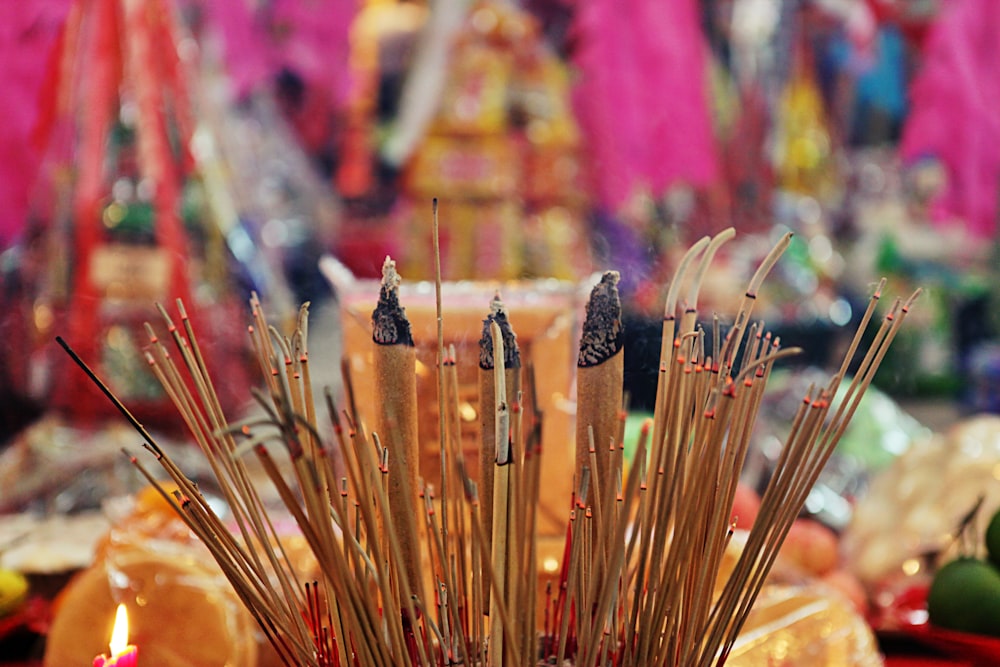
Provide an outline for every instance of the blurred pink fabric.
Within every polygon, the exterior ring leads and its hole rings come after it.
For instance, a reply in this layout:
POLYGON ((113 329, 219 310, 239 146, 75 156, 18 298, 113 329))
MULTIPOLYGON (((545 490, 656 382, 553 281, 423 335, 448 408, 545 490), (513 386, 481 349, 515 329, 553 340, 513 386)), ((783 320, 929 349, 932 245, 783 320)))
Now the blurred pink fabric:
POLYGON ((350 54, 349 31, 358 9, 359 0, 272 0, 265 4, 244 0, 184 0, 190 4, 200 5, 209 25, 222 39, 228 76, 238 95, 247 93, 266 78, 285 68, 295 71, 307 84, 319 87, 335 106, 343 104, 349 91, 348 63, 350 54), (265 8, 255 10, 259 5, 265 8))
POLYGON ((700 187, 715 181, 718 171, 707 94, 707 48, 700 28, 698 4, 695 0, 578 0, 573 28, 574 60, 578 75, 573 100, 587 149, 592 183, 601 203, 611 212, 620 209, 638 189, 648 189, 655 196, 677 181, 700 187))
POLYGON ((964 221, 970 234, 983 239, 996 237, 998 208, 1000 197, 1000 3, 995 0, 951 0, 942 4, 942 11, 929 32, 919 70, 911 90, 912 110, 904 129, 901 149, 902 159, 911 163, 927 156, 940 159, 948 172, 948 183, 935 207, 939 224, 952 224, 956 217, 964 221))
POLYGON ((4 2, 0 12, 0 145, 0 250, 10 246, 23 227, 28 211, 32 188, 41 159, 41 150, 32 143, 32 135, 37 122, 40 98, 50 53, 65 20, 70 0, 33 0, 29 2, 4 2))

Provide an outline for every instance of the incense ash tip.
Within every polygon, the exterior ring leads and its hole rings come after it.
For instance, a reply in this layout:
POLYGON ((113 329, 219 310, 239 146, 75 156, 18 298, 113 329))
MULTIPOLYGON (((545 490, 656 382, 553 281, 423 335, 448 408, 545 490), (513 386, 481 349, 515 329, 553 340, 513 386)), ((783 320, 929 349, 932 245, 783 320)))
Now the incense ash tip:
POLYGON ((387 256, 383 266, 383 275, 378 303, 372 314, 373 331, 372 335, 374 342, 383 345, 401 344, 414 346, 410 324, 399 301, 398 289, 401 279, 395 268, 395 262, 387 256))
POLYGON ((586 308, 586 315, 582 330, 577 367, 586 367, 599 365, 616 354, 622 348, 622 321, 621 302, 617 287, 620 276, 617 271, 609 271, 604 273, 600 281, 592 290, 586 308))
POLYGON ((507 311, 500 294, 498 290, 494 295, 490 302, 490 314, 495 317, 502 314, 506 318, 507 311))
POLYGON ((495 366, 493 341, 490 329, 492 322, 496 322, 500 329, 503 340, 505 368, 520 368, 521 364, 520 353, 515 334, 509 322, 506 308, 498 292, 491 301, 489 315, 483 321, 482 335, 479 343, 480 355, 480 367, 484 370, 492 370, 495 366))
POLYGON ((401 278, 396 270, 396 262, 387 255, 383 263, 382 272, 382 279, 381 283, 383 291, 387 288, 396 290, 401 282, 401 278))

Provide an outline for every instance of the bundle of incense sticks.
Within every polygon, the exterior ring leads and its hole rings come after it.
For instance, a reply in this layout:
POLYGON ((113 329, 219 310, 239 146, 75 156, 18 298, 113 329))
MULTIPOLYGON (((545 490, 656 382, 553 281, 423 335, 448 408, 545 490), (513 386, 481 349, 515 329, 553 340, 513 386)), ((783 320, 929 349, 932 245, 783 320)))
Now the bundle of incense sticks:
POLYGON ((146 431, 63 340, 59 341, 136 428, 178 490, 168 493, 137 456, 131 460, 204 542, 286 665, 339 665, 723 665, 790 527, 845 428, 917 294, 888 307, 867 350, 858 350, 882 294, 880 282, 839 370, 827 384, 805 394, 752 528, 729 578, 719 582, 720 564, 733 534, 732 504, 760 401, 774 362, 791 353, 750 317, 760 285, 791 239, 784 236, 755 273, 724 336, 717 321, 708 332, 698 322, 698 289, 719 247, 734 235, 731 229, 694 244, 681 260, 666 296, 655 416, 645 425, 628 475, 624 474, 620 303, 613 271, 602 276, 587 306, 579 357, 576 492, 567 501, 567 539, 558 586, 537 592, 535 521, 539 487, 545 475, 574 474, 573 463, 544 460, 539 411, 521 409, 524 396, 532 397, 530 365, 523 394, 513 324, 498 295, 486 315, 479 362, 484 419, 481 485, 471 479, 460 449, 455 349, 444 349, 442 309, 438 279, 439 415, 442 473, 438 490, 416 479, 412 343, 393 263, 387 259, 379 304, 373 316, 377 417, 369 427, 357 414, 349 376, 345 376, 347 410, 340 410, 328 390, 317 407, 310 384, 306 306, 293 333, 286 337, 268 325, 256 298, 251 299, 251 335, 264 378, 264 389, 253 389, 263 416, 231 424, 221 411, 192 326, 179 303, 180 328, 160 309, 175 352, 150 329, 148 359, 211 465, 231 513, 225 523, 146 431), (320 576, 307 582, 291 563, 247 467, 249 456, 258 459, 315 555, 320 576), (330 442, 321 437, 320 412, 333 425, 330 442), (861 364, 848 382, 847 366, 858 356, 861 364), (847 382, 843 400, 832 405, 839 386, 847 382))

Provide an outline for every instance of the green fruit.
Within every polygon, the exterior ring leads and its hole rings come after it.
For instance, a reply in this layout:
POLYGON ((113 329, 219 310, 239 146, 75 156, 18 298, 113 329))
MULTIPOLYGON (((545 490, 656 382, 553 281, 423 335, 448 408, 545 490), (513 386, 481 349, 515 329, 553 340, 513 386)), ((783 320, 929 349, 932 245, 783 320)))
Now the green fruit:
POLYGON ((985 532, 985 544, 989 559, 995 566, 1000 567, 1000 510, 997 510, 992 517, 985 532))
POLYGON ((941 567, 935 575, 928 593, 927 601, 929 620, 936 627, 992 636, 1000 636, 1000 572, 990 563, 970 557, 962 557, 941 567))
POLYGON ((4 569, 0 569, 0 618, 16 610, 27 597, 28 589, 28 583, 25 577, 18 572, 4 569))

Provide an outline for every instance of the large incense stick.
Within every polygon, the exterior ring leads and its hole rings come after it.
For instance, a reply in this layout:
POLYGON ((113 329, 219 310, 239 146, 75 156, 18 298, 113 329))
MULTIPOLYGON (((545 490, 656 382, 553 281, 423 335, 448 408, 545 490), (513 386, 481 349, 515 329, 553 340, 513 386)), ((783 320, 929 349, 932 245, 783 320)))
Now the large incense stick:
POLYGON ((420 565, 420 542, 415 520, 417 503, 419 457, 418 412, 416 381, 416 351, 409 322, 399 301, 399 286, 401 279, 395 269, 395 262, 387 257, 383 266, 383 275, 378 303, 372 315, 373 357, 373 370, 376 394, 374 398, 376 414, 374 428, 389 451, 389 466, 388 495, 390 506, 400 510, 399 537, 405 560, 403 568, 414 590, 420 591, 423 577, 420 565))
MULTIPOLYGON (((494 478, 498 457, 496 434, 496 389, 495 368, 501 368, 504 375, 504 385, 508 396, 516 396, 520 390, 520 371, 521 365, 520 352, 503 303, 498 293, 490 303, 490 311, 483 323, 483 329, 479 344, 479 394, 481 437, 479 464, 481 503, 481 517, 487 549, 491 549, 492 542, 494 478), (502 358, 495 364, 496 349, 493 343, 492 327, 494 323, 499 327, 502 343, 502 358)), ((484 604, 489 605, 489 586, 484 589, 484 604)))
POLYGON ((604 273, 598 284, 593 288, 586 309, 586 317, 583 325, 577 364, 577 408, 576 431, 577 475, 589 464, 591 443, 594 447, 597 467, 591 474, 598 481, 595 491, 610 474, 609 444, 618 440, 619 416, 622 406, 622 392, 624 372, 624 354, 622 346, 622 322, 621 305, 617 287, 620 275, 612 270, 604 273))

